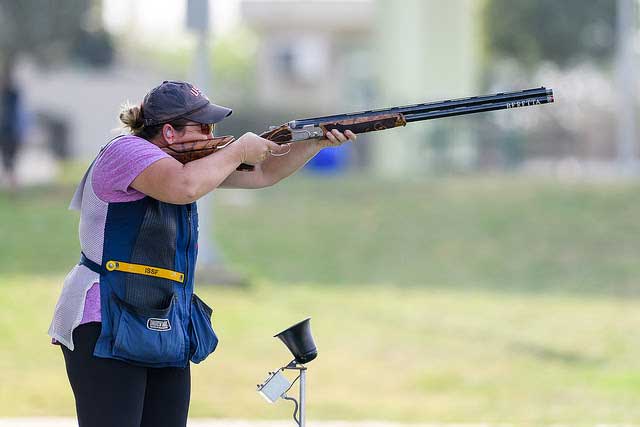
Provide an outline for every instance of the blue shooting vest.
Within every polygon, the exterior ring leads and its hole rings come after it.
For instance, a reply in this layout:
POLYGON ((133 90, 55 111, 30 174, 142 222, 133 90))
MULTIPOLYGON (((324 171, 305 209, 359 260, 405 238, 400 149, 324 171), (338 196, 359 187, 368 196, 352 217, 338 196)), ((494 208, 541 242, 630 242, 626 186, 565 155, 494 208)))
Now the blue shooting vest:
POLYGON ((148 196, 133 202, 109 203, 106 217, 102 260, 89 260, 82 254, 80 263, 100 274, 100 286, 102 330, 94 350, 94 356, 117 359, 145 367, 186 367, 189 361, 199 363, 215 350, 218 340, 211 324, 212 309, 193 293, 195 265, 197 255, 198 219, 196 203, 177 205, 161 202, 148 196), (170 271, 173 275, 166 278, 160 272, 170 271))

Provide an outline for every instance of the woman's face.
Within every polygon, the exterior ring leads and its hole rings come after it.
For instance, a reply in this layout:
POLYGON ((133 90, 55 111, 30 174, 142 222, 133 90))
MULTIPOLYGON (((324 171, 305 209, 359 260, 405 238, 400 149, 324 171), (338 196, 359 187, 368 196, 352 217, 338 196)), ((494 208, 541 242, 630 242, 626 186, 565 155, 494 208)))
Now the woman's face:
POLYGON ((212 138, 214 129, 214 124, 202 124, 194 122, 187 122, 182 129, 177 130, 170 125, 165 125, 163 132, 164 140, 169 144, 208 140, 212 138))
POLYGON ((194 122, 190 122, 183 126, 185 127, 182 132, 185 139, 183 140, 202 140, 210 138, 212 136, 214 129, 214 124, 203 124, 194 122))

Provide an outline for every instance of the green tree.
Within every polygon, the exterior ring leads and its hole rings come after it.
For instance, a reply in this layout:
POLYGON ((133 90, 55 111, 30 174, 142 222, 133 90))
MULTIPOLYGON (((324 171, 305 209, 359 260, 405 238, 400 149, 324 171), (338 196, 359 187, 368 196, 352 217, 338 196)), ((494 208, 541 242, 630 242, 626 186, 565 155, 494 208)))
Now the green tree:
POLYGON ((492 57, 512 57, 526 67, 532 67, 544 60, 550 60, 563 68, 586 58, 594 59, 599 62, 609 61, 614 51, 616 10, 616 2, 612 0, 487 0, 483 16, 488 50, 492 57))
POLYGON ((90 0, 0 0, 0 58, 10 70, 15 59, 19 54, 28 54, 40 62, 48 63, 72 56, 85 58, 87 62, 99 65, 109 61, 104 52, 112 50, 110 42, 104 31, 100 29, 99 20, 96 16, 101 6, 100 1, 90 0), (95 49, 102 49, 101 54, 96 53, 95 49), (91 45, 93 49, 86 47, 91 45))

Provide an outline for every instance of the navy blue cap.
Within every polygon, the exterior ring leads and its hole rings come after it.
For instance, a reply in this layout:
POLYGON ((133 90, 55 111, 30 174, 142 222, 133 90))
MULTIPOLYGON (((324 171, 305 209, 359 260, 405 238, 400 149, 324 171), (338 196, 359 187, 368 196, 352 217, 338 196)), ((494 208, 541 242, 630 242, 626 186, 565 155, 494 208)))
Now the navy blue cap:
POLYGON ((145 97, 142 104, 142 112, 145 126, 151 126, 170 122, 177 119, 187 119, 198 123, 209 124, 217 123, 221 121, 232 113, 231 109, 211 103, 207 97, 196 87, 189 83, 180 81, 166 81, 152 89, 145 97))

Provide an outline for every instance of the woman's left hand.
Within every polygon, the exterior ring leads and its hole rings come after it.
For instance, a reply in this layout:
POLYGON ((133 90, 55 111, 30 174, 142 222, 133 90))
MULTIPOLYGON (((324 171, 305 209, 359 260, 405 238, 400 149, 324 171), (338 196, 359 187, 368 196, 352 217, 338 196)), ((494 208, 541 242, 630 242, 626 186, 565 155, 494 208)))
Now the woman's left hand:
POLYGON ((347 130, 343 133, 335 129, 327 133, 326 131, 325 138, 318 140, 317 143, 320 148, 339 146, 348 141, 355 142, 358 136, 351 131, 347 130))

